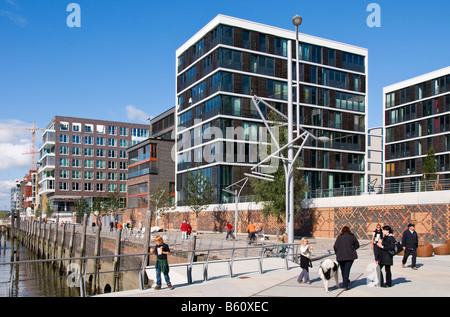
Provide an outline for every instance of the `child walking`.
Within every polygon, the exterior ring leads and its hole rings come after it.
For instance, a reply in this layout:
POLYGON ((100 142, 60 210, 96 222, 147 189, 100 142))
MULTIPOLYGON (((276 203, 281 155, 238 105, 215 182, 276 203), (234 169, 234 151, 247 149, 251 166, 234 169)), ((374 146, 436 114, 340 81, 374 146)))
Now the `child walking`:
POLYGON ((302 283, 311 284, 310 282, 309 275, 309 268, 312 267, 312 262, 311 264, 310 256, 312 253, 313 249, 309 246, 307 238, 303 237, 301 241, 300 252, 300 266, 302 269, 302 271, 297 279, 298 283, 302 283))

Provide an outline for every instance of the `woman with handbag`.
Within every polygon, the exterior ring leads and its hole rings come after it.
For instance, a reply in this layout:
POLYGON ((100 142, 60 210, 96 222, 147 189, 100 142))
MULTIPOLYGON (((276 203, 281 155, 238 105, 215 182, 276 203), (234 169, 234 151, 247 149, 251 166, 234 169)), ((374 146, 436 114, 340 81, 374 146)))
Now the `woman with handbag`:
POLYGON ((313 249, 309 246, 307 238, 303 237, 301 241, 300 252, 300 266, 302 269, 302 271, 297 279, 298 283, 302 283, 311 284, 309 277, 309 268, 312 267, 310 256, 312 253, 313 249), (303 281, 304 278, 304 283, 303 281))

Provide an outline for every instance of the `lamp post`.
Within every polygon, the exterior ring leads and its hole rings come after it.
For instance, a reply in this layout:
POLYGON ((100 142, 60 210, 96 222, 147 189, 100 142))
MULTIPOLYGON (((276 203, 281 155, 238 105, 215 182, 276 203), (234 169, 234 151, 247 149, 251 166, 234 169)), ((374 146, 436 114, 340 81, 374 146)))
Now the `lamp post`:
POLYGON ((237 228, 238 222, 237 224, 238 218, 238 208, 239 198, 242 190, 246 184, 248 180, 248 176, 230 185, 223 189, 222 190, 235 196, 235 207, 234 236, 236 239, 237 235, 237 228), (235 186, 239 188, 239 190, 237 189, 236 188, 233 192, 231 188, 235 186), (244 183, 241 185, 242 181, 244 183))
MULTIPOLYGON (((292 79, 293 75, 292 66, 292 56, 291 41, 289 41, 288 46, 288 125, 288 144, 290 144, 288 148, 288 154, 287 169, 288 173, 286 176, 286 219, 288 230, 288 243, 294 243, 294 193, 293 166, 294 162, 293 137, 293 112, 292 79)), ((292 20, 293 23, 296 27, 296 93, 297 109, 296 113, 297 119, 297 136, 300 136, 300 124, 299 101, 299 90, 300 92, 299 79, 300 75, 299 70, 299 58, 298 27, 302 24, 302 19, 299 15, 295 15, 292 20)), ((293 253, 289 251, 291 260, 293 260, 291 254, 293 253)))
POLYGON ((299 34, 298 29, 302 22, 302 17, 298 16, 300 15, 295 15, 292 20, 292 21, 296 28, 296 91, 297 111, 296 115, 297 119, 297 135, 299 135, 300 129, 299 131, 300 121, 300 84, 299 86, 300 79, 299 58, 299 34))
MULTIPOLYGON (((283 159, 285 172, 286 226, 286 231, 288 235, 288 244, 294 244, 294 183, 293 179, 294 173, 294 163, 299 156, 305 144, 310 137, 319 142, 329 142, 329 137, 317 137, 303 128, 300 122, 300 110, 299 112, 300 102, 299 94, 300 88, 299 81, 300 73, 299 75, 298 32, 298 27, 302 22, 302 18, 296 15, 292 20, 296 28, 296 50, 297 54, 296 59, 297 74, 296 78, 297 108, 297 118, 296 122, 297 128, 297 133, 294 138, 293 131, 294 120, 293 119, 293 84, 292 53, 292 41, 288 39, 287 46, 287 56, 288 106, 287 116, 280 112, 268 103, 256 96, 253 97, 252 100, 269 133, 274 140, 275 138, 270 129, 270 127, 259 107, 259 103, 263 103, 266 107, 271 109, 277 113, 287 121, 288 129, 287 133, 288 143, 281 147, 276 141, 275 143, 277 150, 251 168, 253 174, 246 174, 244 175, 254 177, 269 181, 274 181, 269 175, 255 172, 263 164, 274 158, 279 156, 283 159), (294 156, 294 144, 301 140, 301 145, 297 147, 297 151, 294 156), (287 160, 283 155, 282 151, 287 148, 288 152, 287 160)), ((289 247, 289 259, 293 260, 293 249, 289 247)))

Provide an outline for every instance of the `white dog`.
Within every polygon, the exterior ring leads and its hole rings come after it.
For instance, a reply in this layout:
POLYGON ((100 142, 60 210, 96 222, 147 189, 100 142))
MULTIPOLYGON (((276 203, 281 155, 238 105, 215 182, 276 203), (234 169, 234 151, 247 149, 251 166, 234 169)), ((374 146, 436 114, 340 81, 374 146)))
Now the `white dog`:
POLYGON ((329 292, 328 287, 329 282, 332 277, 334 276, 336 284, 336 287, 339 288, 338 275, 338 270, 339 266, 338 262, 335 261, 330 259, 326 259, 320 264, 319 271, 319 275, 322 280, 323 280, 324 284, 325 290, 327 293, 329 292))

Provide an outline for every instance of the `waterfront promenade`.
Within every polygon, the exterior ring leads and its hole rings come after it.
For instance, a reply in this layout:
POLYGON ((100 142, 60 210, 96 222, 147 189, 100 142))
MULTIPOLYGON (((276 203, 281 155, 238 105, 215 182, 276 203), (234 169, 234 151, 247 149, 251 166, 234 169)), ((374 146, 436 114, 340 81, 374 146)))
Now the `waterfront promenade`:
MULTIPOLYGON (((225 266, 210 267, 212 273, 209 280, 194 279, 194 284, 184 283, 180 277, 182 273, 175 269, 170 272, 174 289, 169 291, 164 283, 161 291, 151 288, 144 290, 134 290, 98 295, 93 297, 166 297, 195 298, 208 297, 233 298, 318 297, 450 297, 450 256, 417 257, 417 271, 410 268, 411 259, 410 257, 405 269, 401 267, 401 256, 394 256, 394 264, 392 268, 393 284, 392 288, 381 288, 373 285, 375 267, 370 242, 366 240, 359 241, 361 246, 358 252, 358 259, 354 262, 350 276, 351 282, 349 290, 345 291, 341 288, 336 288, 334 280, 330 281, 330 293, 325 293, 322 282, 318 275, 319 264, 325 258, 335 259, 333 248, 334 239, 315 239, 309 238, 310 244, 314 247, 313 266, 310 270, 311 285, 299 284, 297 278, 301 270, 297 264, 290 262, 288 271, 284 265, 284 260, 278 258, 264 259, 263 266, 264 273, 260 274, 256 263, 251 261, 242 262, 235 269, 233 278, 228 277, 225 266)), ((338 280, 342 282, 341 275, 338 280)))

